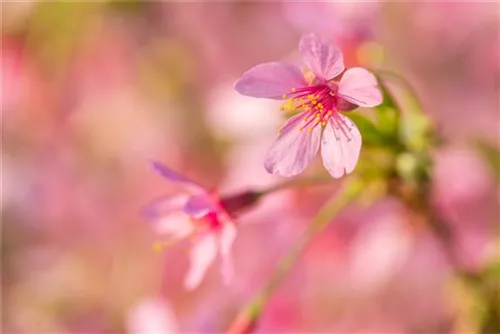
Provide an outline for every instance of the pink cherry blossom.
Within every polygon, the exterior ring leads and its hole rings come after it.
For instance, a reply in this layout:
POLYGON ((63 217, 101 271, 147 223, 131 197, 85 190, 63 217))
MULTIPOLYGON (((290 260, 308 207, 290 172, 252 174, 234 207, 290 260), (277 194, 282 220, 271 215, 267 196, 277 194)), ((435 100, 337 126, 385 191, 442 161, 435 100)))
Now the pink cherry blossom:
POLYGON ((200 285, 207 270, 219 255, 222 261, 221 272, 225 283, 229 282, 233 275, 233 263, 231 251, 236 235, 236 229, 234 223, 221 204, 220 200, 216 194, 204 188, 197 183, 184 177, 158 162, 152 162, 152 167, 164 177, 170 181, 178 184, 184 188, 184 192, 178 195, 166 196, 157 199, 144 208, 144 214, 158 233, 168 238, 167 242, 184 240, 188 238, 192 242, 189 256, 190 262, 190 267, 184 281, 185 288, 190 290, 196 288, 200 285))
POLYGON ((366 69, 356 67, 345 70, 342 53, 333 45, 324 44, 315 34, 309 34, 302 37, 299 44, 299 51, 307 67, 304 72, 294 65, 280 62, 261 63, 247 71, 235 84, 235 89, 241 94, 254 97, 286 100, 280 110, 298 113, 289 119, 279 131, 279 135, 265 158, 265 168, 270 173, 291 176, 301 173, 315 157, 321 146, 321 154, 324 166, 335 179, 353 171, 358 161, 362 142, 361 135, 355 124, 347 117, 339 112, 350 111, 358 107, 374 107, 382 103, 382 94, 377 85, 376 77, 366 69))

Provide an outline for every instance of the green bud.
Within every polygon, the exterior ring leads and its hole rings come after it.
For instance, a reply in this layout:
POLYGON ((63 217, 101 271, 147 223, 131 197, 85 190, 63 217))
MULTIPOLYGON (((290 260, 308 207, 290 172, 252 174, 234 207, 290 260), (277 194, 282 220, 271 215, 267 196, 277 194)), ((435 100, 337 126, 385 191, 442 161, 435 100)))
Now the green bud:
POLYGON ((418 158, 415 154, 408 152, 404 152, 397 157, 396 164, 396 168, 398 173, 403 179, 410 180, 417 180, 418 178, 420 168, 420 163, 418 158))

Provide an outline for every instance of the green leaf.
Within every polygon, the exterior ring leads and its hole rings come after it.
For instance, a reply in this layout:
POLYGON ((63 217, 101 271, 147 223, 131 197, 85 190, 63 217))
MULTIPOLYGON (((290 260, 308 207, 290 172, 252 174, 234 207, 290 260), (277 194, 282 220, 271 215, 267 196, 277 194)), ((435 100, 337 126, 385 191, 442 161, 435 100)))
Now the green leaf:
POLYGON ((430 161, 426 154, 418 153, 405 152, 400 154, 397 158, 396 165, 396 169, 401 178, 407 181, 412 182, 427 182, 429 178, 430 161))
POLYGON ((392 138, 394 140, 398 140, 398 126, 399 118, 398 111, 390 105, 384 104, 376 108, 377 114, 376 112, 377 118, 377 127, 381 133, 388 137, 392 138))
POLYGON ((432 136, 433 130, 432 131, 433 126, 429 118, 421 112, 408 111, 403 114, 401 125, 401 130, 400 132, 401 140, 411 151, 423 151, 427 146, 432 146, 434 141, 432 136))
POLYGON ((384 135, 380 133, 380 132, 369 119, 362 115, 358 113, 350 113, 349 117, 356 125, 360 131, 363 138, 363 143, 368 146, 372 146, 381 145, 385 144, 387 140, 384 135))
POLYGON ((377 127, 381 132, 390 137, 394 139, 398 139, 397 138, 399 123, 399 116, 401 112, 396 102, 394 97, 387 87, 379 75, 379 86, 383 94, 383 103, 375 108, 376 109, 377 123, 377 127))
POLYGON ((421 152, 430 147, 435 146, 438 142, 432 121, 422 110, 422 106, 414 89, 410 83, 403 77, 396 73, 389 71, 376 71, 379 85, 383 93, 384 102, 381 106, 377 107, 378 125, 378 129, 389 135, 397 137, 396 141, 403 147, 415 152, 421 152), (390 79, 398 83, 405 88, 406 96, 403 100, 405 103, 405 111, 396 100, 394 95, 386 84, 386 78, 390 79))

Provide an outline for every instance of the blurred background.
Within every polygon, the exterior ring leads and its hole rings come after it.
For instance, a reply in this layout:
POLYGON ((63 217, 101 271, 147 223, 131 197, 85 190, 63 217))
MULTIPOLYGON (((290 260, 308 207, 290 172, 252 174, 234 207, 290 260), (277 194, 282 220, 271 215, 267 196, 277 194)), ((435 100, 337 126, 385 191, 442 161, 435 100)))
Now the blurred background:
MULTIPOLYGON (((454 246, 467 268, 481 268, 498 256, 494 238, 499 221, 498 183, 494 171, 469 142, 478 138, 498 146, 500 123, 499 9, 497 3, 435 2, 254 2, 51 2, 2 2, 1 64, 2 186, 2 323, 4 333, 217 333, 225 330, 242 307, 260 289, 279 258, 298 237, 324 202, 338 186, 337 182, 271 194, 238 218, 239 232, 235 245, 236 277, 230 286, 223 286, 217 268, 211 268, 201 288, 189 293, 181 287, 188 265, 185 246, 173 247, 159 253, 151 249, 158 237, 138 214, 141 207, 157 195, 174 193, 177 189, 150 170, 147 159, 154 158, 209 187, 217 187, 223 195, 267 187, 282 181, 280 177, 266 174, 262 161, 283 119, 276 102, 240 96, 231 85, 248 68, 262 62, 281 60, 300 63, 296 47, 301 34, 314 31, 343 50, 346 65, 400 72, 414 86, 426 113, 434 120, 447 145, 435 153, 434 200, 459 238, 454 246)), ((395 198, 384 198, 369 206, 350 206, 310 248, 269 304, 256 331, 260 333, 311 332, 352 333, 431 333, 468 332, 469 319, 461 314, 472 298, 460 292, 436 241, 425 228, 413 222, 406 208, 395 198)))

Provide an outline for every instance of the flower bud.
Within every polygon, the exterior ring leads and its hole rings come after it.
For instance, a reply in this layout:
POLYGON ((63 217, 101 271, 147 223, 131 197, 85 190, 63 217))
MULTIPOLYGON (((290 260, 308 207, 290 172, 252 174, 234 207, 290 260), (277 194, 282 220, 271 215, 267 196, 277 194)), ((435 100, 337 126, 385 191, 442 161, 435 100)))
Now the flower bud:
POLYGON ((232 216, 239 212, 243 209, 251 206, 257 203, 262 194, 256 191, 247 191, 234 195, 221 198, 220 202, 223 208, 232 216))

